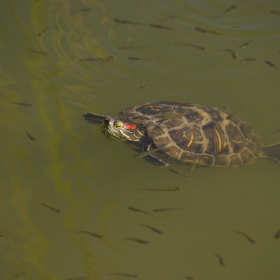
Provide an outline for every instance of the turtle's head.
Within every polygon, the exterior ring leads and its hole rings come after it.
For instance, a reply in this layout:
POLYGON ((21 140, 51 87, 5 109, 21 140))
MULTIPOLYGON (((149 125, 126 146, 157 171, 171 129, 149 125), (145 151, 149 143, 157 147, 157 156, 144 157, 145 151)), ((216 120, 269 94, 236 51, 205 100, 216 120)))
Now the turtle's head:
POLYGON ((107 137, 107 138, 116 140, 121 141, 139 141, 142 134, 138 129, 136 124, 129 122, 123 121, 115 118, 109 117, 108 117, 102 122, 101 127, 101 132, 103 132, 107 137))

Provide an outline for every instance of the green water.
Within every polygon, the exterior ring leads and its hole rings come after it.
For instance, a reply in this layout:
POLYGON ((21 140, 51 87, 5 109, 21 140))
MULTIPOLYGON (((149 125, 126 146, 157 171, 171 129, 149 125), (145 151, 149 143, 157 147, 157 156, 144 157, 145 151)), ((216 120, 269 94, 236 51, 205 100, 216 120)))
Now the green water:
MULTIPOLYGON (((238 168, 210 168, 196 169, 184 178, 134 157, 134 152, 123 143, 106 140, 97 128, 84 121, 81 115, 86 111, 115 116, 122 108, 152 101, 173 100, 219 107, 228 106, 230 111, 242 110, 242 117, 258 131, 267 145, 280 141, 279 133, 271 139, 273 132, 280 128, 280 71, 266 64, 267 59, 280 69, 280 15, 271 11, 280 11, 279 1, 178 1, 124 1, 95 0, 73 1, 65 0, 27 1, 3 0, 0 12, 0 62, 0 123, 1 129, 0 202, 0 246, 1 252, 0 279, 127 279, 132 273, 143 279, 186 279, 187 276, 202 280, 237 279, 280 279, 279 259, 280 242, 272 237, 280 228, 279 216, 280 206, 279 166, 272 162, 261 159, 252 164, 238 168), (143 190, 147 188, 166 188, 180 186, 183 190, 174 192, 159 192, 143 190), (243 231, 255 238, 260 244, 253 245, 237 231, 243 231), (38 200, 65 211, 61 215, 40 204, 38 200), (172 211, 152 212, 153 208, 181 208, 172 211), (140 224, 148 225, 164 231, 160 235, 140 224), (233 4, 237 6, 235 10, 217 17, 233 4), (141 244, 127 238, 145 239, 149 244, 141 244), (130 211, 129 205, 152 214, 130 211), (223 257, 226 266, 221 266, 215 252, 223 257), (140 25, 119 23, 113 19, 126 20, 140 25), (237 53, 238 59, 234 60, 231 53, 222 49, 229 49, 237 53), (78 231, 86 231, 104 236, 100 238, 78 231), (195 27, 220 34, 199 32, 195 27), (206 48, 202 50, 182 43, 187 43, 206 48), (128 57, 150 59, 146 60, 132 60, 128 57), (32 142, 25 132, 37 139, 32 142), (16 102, 34 105, 24 107, 16 102), (244 48, 238 47, 247 42, 251 42, 244 48), (118 47, 138 47, 124 50, 118 47), (149 24, 163 25, 161 29, 149 24), (243 61, 247 57, 257 61, 243 61), (86 61, 94 58, 98 61, 86 61)), ((181 172, 186 172, 186 166, 174 166, 181 172)))

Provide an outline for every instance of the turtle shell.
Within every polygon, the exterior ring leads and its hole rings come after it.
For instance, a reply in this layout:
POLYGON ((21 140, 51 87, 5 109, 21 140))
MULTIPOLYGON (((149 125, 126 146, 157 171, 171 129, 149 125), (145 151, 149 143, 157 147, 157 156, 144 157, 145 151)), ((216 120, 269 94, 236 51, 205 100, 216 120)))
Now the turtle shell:
POLYGON ((185 103, 166 101, 161 102, 149 103, 133 107, 127 108, 120 112, 124 119, 133 122, 143 129, 147 134, 150 140, 164 153, 174 160, 181 163, 190 164, 194 162, 199 166, 215 166, 219 167, 232 166, 237 166, 254 161, 263 154, 263 144, 260 136, 245 122, 228 114, 228 113, 218 109, 190 103, 185 103))

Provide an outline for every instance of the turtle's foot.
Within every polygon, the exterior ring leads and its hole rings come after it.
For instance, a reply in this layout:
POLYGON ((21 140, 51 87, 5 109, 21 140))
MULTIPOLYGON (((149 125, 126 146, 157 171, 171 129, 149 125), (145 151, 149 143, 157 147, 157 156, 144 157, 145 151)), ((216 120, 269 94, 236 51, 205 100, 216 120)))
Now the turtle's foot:
POLYGON ((158 166, 163 167, 169 166, 169 163, 165 162, 160 155, 162 153, 158 147, 157 147, 153 144, 149 144, 147 148, 147 153, 150 153, 144 157, 146 160, 156 165, 160 165, 158 166))

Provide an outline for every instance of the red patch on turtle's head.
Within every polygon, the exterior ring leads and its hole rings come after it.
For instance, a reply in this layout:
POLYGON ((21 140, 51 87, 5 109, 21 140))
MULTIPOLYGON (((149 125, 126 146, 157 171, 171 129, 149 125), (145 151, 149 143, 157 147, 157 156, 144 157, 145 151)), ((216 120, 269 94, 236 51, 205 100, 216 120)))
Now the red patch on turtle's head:
POLYGON ((126 124, 128 125, 124 125, 124 128, 128 130, 132 130, 136 129, 137 126, 134 124, 126 124))

